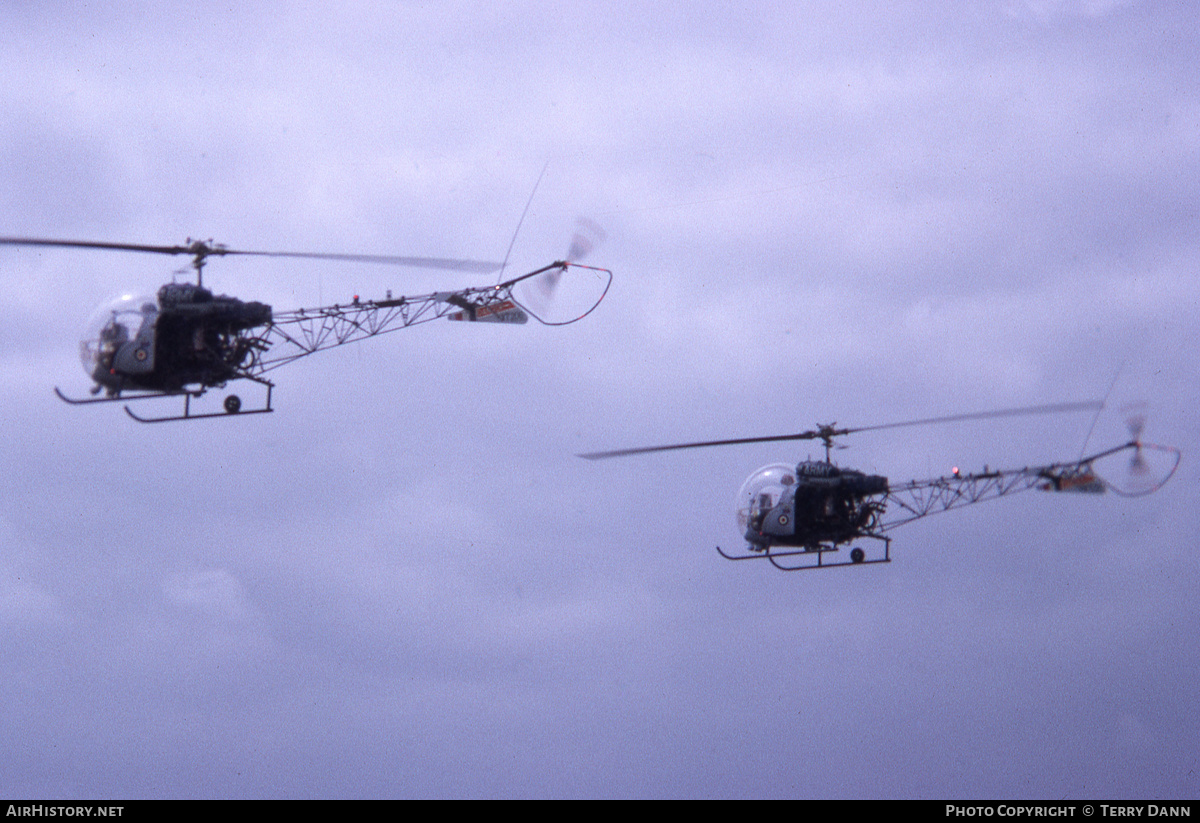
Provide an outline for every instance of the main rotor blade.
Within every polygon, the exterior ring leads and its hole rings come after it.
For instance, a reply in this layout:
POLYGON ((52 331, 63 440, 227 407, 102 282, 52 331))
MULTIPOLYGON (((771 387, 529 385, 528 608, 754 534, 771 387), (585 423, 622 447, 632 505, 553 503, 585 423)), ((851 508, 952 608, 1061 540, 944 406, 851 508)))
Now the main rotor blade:
MULTIPOLYGON (((815 431, 811 431, 795 434, 696 442, 657 446, 624 449, 587 453, 576 455, 582 458, 595 460, 657 452, 732 445, 787 441, 819 438, 822 433, 815 431)), ((844 429, 837 432, 837 434, 845 433, 844 429)))
POLYGON ((1097 411, 1103 409, 1105 402, 1097 400, 1013 408, 986 412, 970 413, 871 426, 848 429, 845 433, 863 432, 896 428, 994 418, 1062 413, 1081 411, 1097 411))
POLYGON ((186 254, 198 257, 235 255, 311 259, 368 263, 484 273, 496 272, 500 267, 500 263, 462 259, 383 255, 295 252, 240 250, 228 249, 222 245, 204 241, 191 241, 189 245, 164 245, 136 244, 93 241, 0 237, 0 245, 59 247, 142 252, 175 255, 186 254))
POLYGON ((490 273, 500 270, 502 263, 464 259, 382 255, 323 253, 221 250, 220 254, 233 255, 328 260, 346 262, 357 262, 482 273, 490 273))
POLYGON ((707 441, 586 453, 577 456, 587 459, 595 460, 657 452, 732 445, 820 439, 825 440, 852 433, 915 426, 1004 417, 1059 413, 1101 409, 1104 405, 1102 401, 1086 401, 1072 403, 1052 404, 929 418, 864 427, 838 429, 832 424, 808 431, 784 435, 707 441))
MULTIPOLYGON (((170 246, 118 243, 95 241, 63 240, 52 239, 0 237, 0 245, 58 247, 79 248, 113 250, 173 254, 195 253, 196 249, 190 246, 170 246)), ((211 247, 207 247, 210 253, 222 253, 211 247)))

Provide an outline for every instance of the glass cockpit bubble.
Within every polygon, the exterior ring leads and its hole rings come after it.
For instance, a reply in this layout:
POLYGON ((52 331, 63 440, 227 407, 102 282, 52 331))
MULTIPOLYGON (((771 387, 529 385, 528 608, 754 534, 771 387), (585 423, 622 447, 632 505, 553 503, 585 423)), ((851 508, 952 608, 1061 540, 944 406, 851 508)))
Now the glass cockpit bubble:
POLYGON ((157 302, 152 296, 127 293, 111 299, 99 307, 89 319, 80 347, 81 362, 85 373, 94 378, 98 372, 106 372, 111 368, 114 355, 123 343, 135 339, 145 323, 153 321, 157 314, 157 302))
POLYGON ((780 499, 795 485, 795 469, 789 465, 780 463, 764 466, 751 475, 744 483, 738 493, 736 513, 739 528, 744 531, 754 520, 761 520, 761 516, 779 503, 780 499))

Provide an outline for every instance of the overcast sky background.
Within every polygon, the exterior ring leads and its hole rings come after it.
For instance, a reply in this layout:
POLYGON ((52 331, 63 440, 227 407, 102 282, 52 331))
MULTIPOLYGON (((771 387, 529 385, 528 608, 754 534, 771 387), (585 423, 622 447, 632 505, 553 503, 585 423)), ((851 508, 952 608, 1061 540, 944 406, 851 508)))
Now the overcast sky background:
MULTIPOLYGON (((234 11, 177 3, 4 3, 0 8, 0 234, 165 244, 200 236, 241 248, 503 258, 538 175, 546 168, 512 252, 514 274, 563 257, 579 215, 600 223, 609 238, 588 260, 616 272, 609 298, 584 322, 561 328, 434 323, 315 356, 279 372, 274 415, 144 427, 114 407, 68 408, 50 390, 87 394, 76 348, 90 312, 121 290, 152 292, 187 261, 146 255, 47 249, 0 249, 0 468, 0 795, 56 798, 478 796, 1183 798, 1200 794, 1196 424, 1200 238, 1200 27, 1191 3, 1010 1, 975 3, 571 3, 256 3, 234 11), (1103 396, 1117 377, 1088 449, 1122 443, 1128 404, 1147 413, 1146 438, 1183 448, 1181 470, 1160 493, 1139 500, 1027 494, 921 520, 894 533, 893 564, 797 574, 720 559, 713 547, 740 548, 732 498, 759 465, 819 455, 809 444, 777 444, 587 463, 573 454, 621 446, 784 433, 830 422, 859 425, 1103 396)), ((860 434, 835 455, 839 463, 906 481, 962 467, 1012 467, 1079 457, 1090 414, 860 434)), ((240 258, 210 262, 206 285, 281 310, 385 293, 421 293, 489 282, 486 276, 240 258)))

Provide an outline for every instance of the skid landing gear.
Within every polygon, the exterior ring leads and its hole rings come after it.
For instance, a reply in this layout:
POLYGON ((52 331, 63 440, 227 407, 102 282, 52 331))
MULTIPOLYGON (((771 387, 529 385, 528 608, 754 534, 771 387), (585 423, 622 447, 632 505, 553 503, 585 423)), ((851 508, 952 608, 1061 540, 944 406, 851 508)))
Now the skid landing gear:
POLYGON ((135 420, 142 423, 154 423, 211 418, 222 418, 243 415, 272 413, 273 409, 271 405, 271 396, 273 384, 264 381, 267 390, 264 407, 247 410, 242 410, 242 402, 239 396, 234 394, 229 395, 223 400, 223 412, 193 413, 191 409, 191 400, 201 396, 205 391, 184 392, 184 407, 182 415, 155 417, 144 417, 137 414, 126 404, 125 409, 126 413, 135 420))
POLYGON ((868 533, 860 536, 883 542, 882 552, 869 555, 866 549, 857 546, 849 550, 848 559, 836 559, 840 550, 836 544, 821 544, 806 547, 770 546, 758 551, 751 551, 741 555, 733 555, 725 553, 718 545, 717 550, 726 560, 743 560, 766 559, 776 568, 782 571, 796 571, 890 562, 890 538, 877 533, 868 533), (827 561, 826 555, 831 556, 827 561))

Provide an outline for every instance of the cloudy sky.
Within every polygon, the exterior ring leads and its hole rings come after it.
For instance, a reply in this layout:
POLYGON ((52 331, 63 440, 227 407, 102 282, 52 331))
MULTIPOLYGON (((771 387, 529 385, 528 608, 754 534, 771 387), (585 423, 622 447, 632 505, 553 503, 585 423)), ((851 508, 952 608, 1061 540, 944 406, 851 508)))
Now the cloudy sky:
MULTIPOLYGON (((509 265, 525 272, 563 256, 580 215, 601 224, 608 238, 589 260, 616 273, 610 297, 584 322, 560 328, 435 323, 315 356, 278 372, 274 415, 143 427, 114 407, 68 408, 50 390, 86 394, 76 346, 94 307, 123 290, 152 292, 187 261, 144 255, 53 249, 0 249, 0 468, 0 795, 51 797, 1195 797, 1200 791, 1196 549, 1200 164, 1200 27, 1190 4, 1107 0, 1000 0, 977 3, 336 3, 258 3, 232 11, 180 3, 0 4, 0 234, 175 245, 199 236, 235 247, 502 259, 533 192, 509 265), (713 547, 739 548, 733 495, 759 465, 817 455, 807 444, 778 444, 587 463, 575 453, 642 444, 774 434, 834 421, 849 426, 1105 396, 1088 449, 1121 443, 1130 407, 1147 416, 1146 438, 1182 447, 1185 462, 1163 491, 1144 499, 1019 496, 921 520, 894 533, 893 564, 791 575, 719 558, 713 547)), ((1081 414, 861 434, 835 455, 839 463, 906 481, 962 467, 1014 466, 1079 457, 1093 420, 1081 414)), ((369 296, 481 285, 479 275, 231 257, 209 263, 207 285, 281 310, 369 296)))

